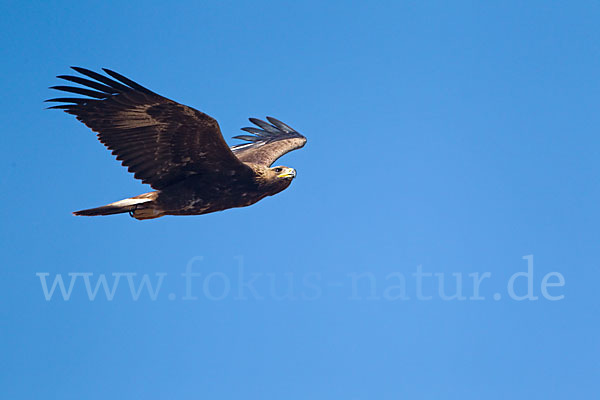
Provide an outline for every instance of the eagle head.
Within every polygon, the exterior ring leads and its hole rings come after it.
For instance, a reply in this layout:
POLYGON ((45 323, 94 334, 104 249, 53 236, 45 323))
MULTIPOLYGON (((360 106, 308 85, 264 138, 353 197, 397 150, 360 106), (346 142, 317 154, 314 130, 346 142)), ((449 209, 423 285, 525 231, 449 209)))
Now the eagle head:
POLYGON ((296 177, 296 170, 292 168, 281 166, 279 166, 270 168, 274 177, 274 179, 285 180, 290 181, 296 177))
POLYGON ((282 166, 270 167, 272 168, 259 166, 260 167, 255 168, 256 178, 263 191, 269 195, 275 194, 287 188, 296 175, 296 171, 292 168, 282 166))

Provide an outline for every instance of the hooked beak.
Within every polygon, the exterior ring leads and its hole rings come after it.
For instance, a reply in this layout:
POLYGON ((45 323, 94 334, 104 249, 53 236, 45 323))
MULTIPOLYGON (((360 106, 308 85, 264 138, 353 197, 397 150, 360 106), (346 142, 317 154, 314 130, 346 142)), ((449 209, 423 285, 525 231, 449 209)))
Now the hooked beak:
POLYGON ((290 178, 292 179, 296 177, 296 171, 292 168, 287 168, 280 174, 276 176, 279 178, 290 178))

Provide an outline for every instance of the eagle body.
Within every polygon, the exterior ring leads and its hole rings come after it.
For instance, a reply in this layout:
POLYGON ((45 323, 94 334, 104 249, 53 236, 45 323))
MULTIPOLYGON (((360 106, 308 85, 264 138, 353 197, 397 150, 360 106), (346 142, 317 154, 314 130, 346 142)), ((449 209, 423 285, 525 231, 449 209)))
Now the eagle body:
POLYGON ((224 140, 216 120, 206 114, 163 97, 113 71, 104 69, 110 77, 82 68, 71 67, 85 77, 62 75, 58 77, 85 87, 55 86, 51 89, 83 95, 87 97, 57 98, 46 101, 62 103, 49 108, 62 109, 76 118, 98 133, 99 140, 137 177, 157 190, 99 207, 74 212, 75 215, 95 216, 128 213, 136 219, 151 219, 166 215, 200 215, 232 208, 249 206, 268 196, 274 195, 289 187, 297 172, 289 167, 271 167, 275 160, 288 152, 304 146, 307 138, 275 118, 267 117, 268 122, 249 118, 257 127, 242 128, 251 135, 235 136, 247 142, 229 148, 224 140))
MULTIPOLYGON (((232 179, 227 185, 222 185, 217 182, 207 181, 198 176, 192 177, 161 190, 144 194, 142 198, 133 198, 131 206, 136 206, 130 211, 132 216, 138 219, 148 219, 155 218, 165 215, 200 215, 228 209, 249 206, 268 196, 275 195, 290 186, 292 178, 283 180, 277 180, 275 185, 263 177, 263 173, 257 173, 254 180, 249 181, 232 179), (135 202, 137 200, 151 199, 151 201, 135 202)), ((78 211, 76 215, 88 215, 83 213, 90 210, 78 211)))

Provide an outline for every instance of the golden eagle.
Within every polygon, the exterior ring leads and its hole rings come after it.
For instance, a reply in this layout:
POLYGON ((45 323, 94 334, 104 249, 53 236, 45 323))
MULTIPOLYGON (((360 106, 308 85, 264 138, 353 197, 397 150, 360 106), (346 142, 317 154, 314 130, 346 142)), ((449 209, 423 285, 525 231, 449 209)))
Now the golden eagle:
POLYGON ((97 133, 98 138, 135 177, 150 185, 155 191, 122 200, 100 207, 73 212, 77 215, 93 216, 128 213, 137 219, 150 219, 168 215, 200 215, 236 207, 249 206, 268 196, 275 195, 288 187, 297 173, 294 169, 281 166, 271 167, 275 160, 287 153, 304 146, 307 138, 275 118, 267 117, 269 123, 253 118, 249 120, 258 127, 242 128, 250 134, 234 137, 246 141, 230 148, 225 141, 216 120, 204 113, 161 96, 111 70, 102 69, 110 77, 79 67, 71 68, 86 77, 63 75, 57 77, 82 86, 54 86, 50 88, 87 97, 54 98, 45 101, 63 103, 48 108, 65 110, 97 133))

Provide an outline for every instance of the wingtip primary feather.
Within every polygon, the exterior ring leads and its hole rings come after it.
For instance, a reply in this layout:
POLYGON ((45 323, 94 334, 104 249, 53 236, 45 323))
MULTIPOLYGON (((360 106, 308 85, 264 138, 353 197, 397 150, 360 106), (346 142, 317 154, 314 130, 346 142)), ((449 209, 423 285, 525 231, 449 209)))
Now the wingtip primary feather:
POLYGON ((50 89, 57 90, 65 92, 78 94, 98 99, 103 99, 107 97, 108 94, 97 91, 79 87, 69 86, 57 85, 59 86, 51 86, 50 89))
POLYGON ((257 141, 259 139, 257 136, 247 135, 239 135, 232 137, 235 139, 245 140, 253 142, 257 141))
POLYGON ((74 66, 70 66, 70 68, 79 73, 86 75, 86 73, 87 73, 93 72, 92 73, 94 72, 90 70, 82 67, 74 66))
POLYGON ((273 125, 283 131, 287 133, 297 132, 295 130, 286 124, 277 119, 273 117, 267 116, 267 120, 273 125))
POLYGON ((134 81, 118 73, 107 68, 101 68, 104 72, 113 78, 134 89, 142 92, 148 94, 155 94, 155 93, 134 81))
POLYGON ((72 108, 74 106, 72 105, 58 105, 54 106, 51 106, 43 108, 47 110, 54 109, 58 109, 67 110, 72 108))

